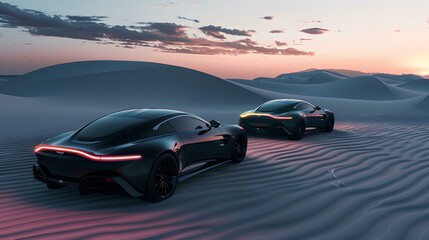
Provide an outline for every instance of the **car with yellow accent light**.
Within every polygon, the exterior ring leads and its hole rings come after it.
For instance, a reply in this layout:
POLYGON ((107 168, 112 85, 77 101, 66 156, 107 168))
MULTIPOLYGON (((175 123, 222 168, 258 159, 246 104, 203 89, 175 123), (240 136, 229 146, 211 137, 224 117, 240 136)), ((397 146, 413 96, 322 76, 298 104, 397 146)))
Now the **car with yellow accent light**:
POLYGON ((335 117, 333 112, 327 109, 323 109, 308 102, 302 100, 292 99, 276 99, 264 103, 255 109, 244 112, 240 116, 239 125, 251 133, 282 133, 287 135, 290 139, 299 140, 303 138, 307 129, 321 129, 330 132, 334 131, 335 117))

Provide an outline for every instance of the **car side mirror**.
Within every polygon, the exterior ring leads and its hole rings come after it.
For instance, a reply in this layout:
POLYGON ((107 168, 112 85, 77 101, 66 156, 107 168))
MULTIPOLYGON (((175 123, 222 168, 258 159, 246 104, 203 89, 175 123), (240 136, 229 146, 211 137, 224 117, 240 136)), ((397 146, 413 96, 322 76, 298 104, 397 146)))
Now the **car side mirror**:
POLYGON ((315 108, 316 110, 320 110, 322 109, 318 106, 316 106, 315 108))
POLYGON ((220 122, 215 120, 211 120, 210 122, 210 126, 216 128, 217 128, 222 124, 220 122))

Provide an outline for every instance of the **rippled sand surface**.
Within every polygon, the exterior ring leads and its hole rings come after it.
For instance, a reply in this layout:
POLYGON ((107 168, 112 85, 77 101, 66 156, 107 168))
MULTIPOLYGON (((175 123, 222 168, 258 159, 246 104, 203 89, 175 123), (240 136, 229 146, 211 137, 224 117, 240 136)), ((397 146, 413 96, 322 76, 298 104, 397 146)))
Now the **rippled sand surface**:
POLYGON ((33 179, 31 166, 36 160, 32 150, 36 144, 58 132, 62 127, 48 130, 46 126, 23 132, 11 125, 1 128, 0 143, 0 238, 9 239, 25 238, 38 239, 90 239, 193 238, 226 239, 232 238, 313 239, 429 239, 429 124, 424 123, 370 122, 353 122, 339 121, 333 133, 317 132, 307 134, 302 141, 292 141, 276 136, 252 136, 249 140, 249 148, 246 160, 238 165, 228 164, 201 174, 180 183, 175 194, 171 199, 157 204, 149 203, 123 195, 97 195, 80 196, 74 188, 69 187, 50 191, 42 184, 33 179))

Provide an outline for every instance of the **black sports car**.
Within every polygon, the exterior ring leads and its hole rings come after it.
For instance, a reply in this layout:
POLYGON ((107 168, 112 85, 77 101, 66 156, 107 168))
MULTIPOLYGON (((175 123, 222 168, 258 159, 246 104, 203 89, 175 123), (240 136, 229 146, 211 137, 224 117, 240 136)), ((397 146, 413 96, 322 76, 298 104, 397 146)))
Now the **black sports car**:
POLYGON ((279 99, 275 100, 269 101, 257 107, 256 109, 244 112, 240 116, 239 125, 250 132, 260 133, 273 132, 278 132, 287 134, 292 139, 298 140, 302 139, 307 128, 325 129, 328 132, 332 132, 334 128, 335 119, 332 111, 315 106, 305 101, 292 99, 279 99))
POLYGON ((68 185, 77 184, 81 194, 87 194, 97 191, 125 190, 128 194, 134 197, 141 197, 153 201, 161 201, 173 195, 179 179, 186 178, 203 170, 230 161, 237 164, 245 158, 247 147, 247 136, 244 129, 236 125, 222 125, 217 121, 213 120, 209 123, 196 115, 174 110, 160 109, 138 109, 118 112, 102 117, 75 131, 65 133, 50 139, 35 147, 34 151, 37 157, 37 163, 33 167, 33 174, 36 179, 45 183, 49 189, 59 188, 68 185))

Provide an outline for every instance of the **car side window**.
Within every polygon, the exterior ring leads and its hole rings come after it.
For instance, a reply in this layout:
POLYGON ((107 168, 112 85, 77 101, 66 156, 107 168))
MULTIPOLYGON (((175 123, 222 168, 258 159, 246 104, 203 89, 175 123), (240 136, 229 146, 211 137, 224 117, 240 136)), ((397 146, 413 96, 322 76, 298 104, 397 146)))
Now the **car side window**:
POLYGON ((154 130, 160 134, 164 134, 171 133, 175 132, 175 130, 168 121, 164 123, 159 126, 157 130, 154 130))
POLYGON ((198 119, 191 117, 186 116, 182 117, 178 117, 173 119, 169 121, 172 126, 175 130, 179 132, 183 131, 187 131, 200 129, 208 127, 207 126, 207 124, 205 122, 198 119))
POLYGON ((314 107, 306 103, 301 103, 300 105, 299 103, 300 110, 309 111, 314 111, 314 107))

